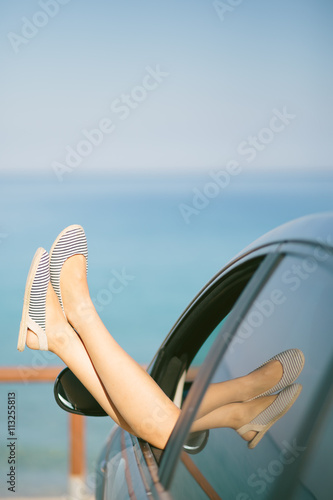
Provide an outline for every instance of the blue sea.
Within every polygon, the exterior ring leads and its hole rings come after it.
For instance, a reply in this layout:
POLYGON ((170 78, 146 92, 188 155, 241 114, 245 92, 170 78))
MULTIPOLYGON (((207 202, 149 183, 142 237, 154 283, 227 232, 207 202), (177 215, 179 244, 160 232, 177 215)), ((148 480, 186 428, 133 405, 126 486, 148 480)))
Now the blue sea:
MULTIPOLYGON (((217 171, 183 175, 161 173, 116 175, 72 173, 61 182, 48 175, 1 176, 0 219, 0 237, 1 366, 61 366, 61 362, 54 355, 46 357, 28 349, 19 354, 16 347, 25 282, 32 257, 37 247, 42 246, 49 249, 58 233, 69 224, 80 224, 85 228, 89 247, 89 264, 88 279, 91 293, 102 319, 115 339, 140 363, 148 363, 174 323, 197 292, 238 252, 262 234, 287 221, 308 214, 333 210, 333 171, 328 169, 304 170, 245 171, 228 179, 219 175, 217 171), (110 291, 110 279, 117 280, 118 292, 110 291)), ((0 384, 0 497, 17 497, 25 495, 64 495, 67 489, 68 453, 68 416, 54 402, 52 384, 9 384, 0 384), (7 392, 15 392, 17 399, 17 462, 16 493, 8 492, 6 483, 8 470, 7 425, 7 392)), ((87 449, 88 487, 94 486, 92 473, 100 450, 112 426, 109 418, 87 418, 87 449)))

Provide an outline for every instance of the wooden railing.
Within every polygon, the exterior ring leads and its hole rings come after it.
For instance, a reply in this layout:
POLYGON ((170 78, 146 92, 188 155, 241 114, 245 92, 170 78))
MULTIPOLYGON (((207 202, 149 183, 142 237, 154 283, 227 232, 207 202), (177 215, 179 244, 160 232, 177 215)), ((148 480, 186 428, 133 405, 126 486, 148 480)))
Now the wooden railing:
MULTIPOLYGON (((69 494, 69 498, 75 498, 79 499, 84 493, 84 481, 86 470, 85 443, 85 417, 74 414, 69 414, 69 494)), ((63 366, 57 366, 38 368, 20 366, 18 367, 0 367, 0 383, 53 383, 61 370, 63 369, 63 366)))

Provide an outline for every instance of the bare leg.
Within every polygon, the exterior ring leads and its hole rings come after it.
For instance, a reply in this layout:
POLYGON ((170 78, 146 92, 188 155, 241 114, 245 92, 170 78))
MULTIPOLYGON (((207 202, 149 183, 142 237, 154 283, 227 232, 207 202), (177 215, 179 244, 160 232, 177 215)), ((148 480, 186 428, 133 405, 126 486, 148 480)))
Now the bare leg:
POLYGON ((81 255, 75 255, 66 261, 61 272, 61 290, 65 312, 68 319, 80 336, 98 375, 110 398, 120 414, 136 434, 159 448, 164 448, 167 441, 179 416, 180 411, 142 367, 133 360, 118 344, 112 337, 103 324, 96 311, 90 298, 86 277, 86 269, 85 258, 81 255))
MULTIPOLYGON (((194 421, 191 431, 193 432, 222 427, 227 427, 236 430, 252 420, 262 411, 266 409, 275 399, 278 395, 272 395, 270 396, 265 396, 249 402, 243 403, 233 403, 222 406, 194 421)), ((251 440, 255 435, 257 433, 254 431, 250 431, 241 436, 247 441, 251 440)))
MULTIPOLYGON (((55 293, 51 285, 49 285, 47 296, 46 330, 48 339, 49 350, 59 356, 64 362, 85 386, 112 419, 122 427, 132 433, 134 432, 122 417, 106 392, 81 341, 70 325, 66 321, 55 293)), ((39 345, 37 337, 34 333, 28 330, 27 339, 27 346, 32 349, 38 349, 39 345)))
POLYGON ((207 390, 198 412, 197 419, 198 419, 218 408, 224 405, 235 402, 244 402, 264 392, 274 386, 281 378, 283 373, 283 369, 281 364, 278 360, 274 360, 259 369, 252 372, 245 376, 233 379, 225 382, 215 383, 210 385, 207 390))

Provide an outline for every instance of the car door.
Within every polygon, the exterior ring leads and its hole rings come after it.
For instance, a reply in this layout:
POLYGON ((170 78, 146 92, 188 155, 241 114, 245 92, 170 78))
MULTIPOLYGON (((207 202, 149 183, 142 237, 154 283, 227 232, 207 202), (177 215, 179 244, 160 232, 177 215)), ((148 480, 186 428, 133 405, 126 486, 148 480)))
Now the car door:
MULTIPOLYGON (((240 263, 216 285, 216 289, 209 290, 196 311, 192 311, 194 324, 189 315, 183 319, 182 329, 199 327, 203 339, 216 338, 202 365, 182 406, 183 411, 159 463, 159 477, 163 486, 175 500, 193 498, 233 499, 237 500, 291 498, 295 494, 295 499, 330 498, 316 495, 315 488, 329 495, 330 475, 314 466, 316 457, 320 456, 323 463, 330 459, 324 436, 332 438, 331 419, 324 418, 332 382, 333 345, 331 330, 333 322, 333 309, 331 304, 333 293, 333 271, 331 250, 314 244, 284 244, 264 258, 260 257, 256 267, 250 269, 255 260, 247 258, 246 263, 240 263), (295 347, 301 349, 305 356, 305 367, 298 380, 302 385, 301 395, 287 414, 271 428, 257 447, 251 451, 234 430, 223 428, 212 429, 205 447, 197 454, 187 455, 183 447, 189 437, 190 428, 209 384, 231 379, 248 373, 277 353, 295 347), (249 274, 250 278, 243 280, 243 286, 235 285, 236 292, 233 296, 233 279, 225 286, 229 278, 235 278, 241 269, 239 276, 249 274), (321 447, 315 437, 323 419, 327 429, 321 436, 321 447), (311 471, 316 480, 309 481, 305 470, 311 471), (212 313, 220 307, 223 312, 219 318, 212 313), (223 290, 234 297, 229 302, 223 290)), ((170 360, 175 352, 177 359, 184 359, 187 372, 205 352, 205 342, 201 347, 195 334, 193 351, 188 345, 183 331, 184 342, 168 355, 170 360)), ((177 393, 177 384, 175 379, 169 395, 177 393)), ((160 380, 163 386, 163 368, 160 380)), ((178 369, 178 382, 182 379, 178 369)), ((168 342, 164 350, 168 353, 168 342)))

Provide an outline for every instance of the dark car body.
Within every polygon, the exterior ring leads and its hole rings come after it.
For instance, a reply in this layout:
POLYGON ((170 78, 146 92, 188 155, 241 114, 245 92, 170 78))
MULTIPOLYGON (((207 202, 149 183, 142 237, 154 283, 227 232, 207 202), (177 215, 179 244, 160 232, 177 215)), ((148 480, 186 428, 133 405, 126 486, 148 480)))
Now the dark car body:
POLYGON ((149 443, 135 437, 116 426, 112 431, 98 461, 96 499, 206 499, 241 500, 264 499, 333 499, 333 256, 333 212, 304 217, 286 224, 265 235, 243 251, 217 274, 194 299, 176 323, 158 351, 148 370, 163 390, 183 410, 164 451, 153 448, 149 443), (251 450, 233 429, 219 428, 196 434, 190 434, 191 426, 209 385, 245 375, 276 354, 290 348, 302 349, 305 357, 305 366, 297 382, 303 385, 302 392, 290 411, 270 429, 255 449, 251 450))

